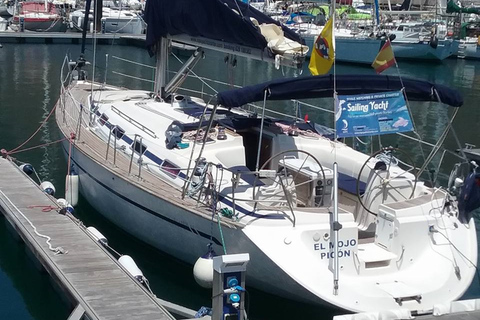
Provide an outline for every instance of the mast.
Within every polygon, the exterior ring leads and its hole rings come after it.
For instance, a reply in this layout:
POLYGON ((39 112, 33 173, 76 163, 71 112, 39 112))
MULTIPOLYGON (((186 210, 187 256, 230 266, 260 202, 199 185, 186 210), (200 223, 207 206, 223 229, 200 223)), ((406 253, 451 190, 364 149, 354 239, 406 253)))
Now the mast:
POLYGON ((86 34, 87 32, 89 20, 89 15, 91 4, 91 0, 86 0, 85 9, 84 19, 83 23, 82 32, 82 39, 81 52, 81 56, 82 58, 85 52, 86 34))
POLYGON ((102 31, 102 23, 103 5, 103 1, 101 0, 96 0, 95 2, 94 19, 95 23, 94 21, 95 30, 98 32, 102 31))
POLYGON ((155 93, 163 99, 165 96, 165 88, 167 80, 167 71, 168 49, 168 44, 169 40, 165 38, 160 38, 156 45, 156 72, 154 89, 155 93))

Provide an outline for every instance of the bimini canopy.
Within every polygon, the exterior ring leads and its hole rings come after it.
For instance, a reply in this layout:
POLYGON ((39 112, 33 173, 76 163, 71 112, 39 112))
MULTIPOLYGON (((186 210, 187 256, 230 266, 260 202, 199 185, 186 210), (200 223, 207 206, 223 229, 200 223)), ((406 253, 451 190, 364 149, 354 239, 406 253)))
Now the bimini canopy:
MULTIPOLYGON (((258 29, 252 22, 250 18, 256 19, 259 24, 263 23, 280 25, 278 22, 239 0, 154 0, 146 2, 145 17, 147 28, 146 45, 150 52, 152 48, 158 41, 162 37, 184 34, 195 37, 201 37, 250 47, 263 50, 267 47, 267 42, 258 29)), ((303 43, 301 39, 294 31, 282 26, 285 37, 297 42, 303 43)))
MULTIPOLYGON (((339 95, 350 95, 401 90, 404 86, 406 97, 411 101, 431 101, 440 102, 455 107, 460 107, 463 103, 463 99, 458 91, 442 85, 435 84, 425 81, 413 79, 382 75, 336 75, 336 90, 339 95)), ((239 89, 228 90, 217 94, 217 103, 229 108, 238 107, 252 102, 263 101, 265 92, 267 89, 267 100, 279 100, 320 98, 333 97, 334 83, 334 75, 326 75, 324 76, 313 76, 284 79, 280 79, 239 89)))

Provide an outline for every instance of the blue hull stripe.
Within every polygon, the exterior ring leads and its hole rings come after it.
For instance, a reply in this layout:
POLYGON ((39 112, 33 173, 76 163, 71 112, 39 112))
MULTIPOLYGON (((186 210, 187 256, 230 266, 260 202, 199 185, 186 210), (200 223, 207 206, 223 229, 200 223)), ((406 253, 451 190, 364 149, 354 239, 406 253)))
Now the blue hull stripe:
MULTIPOLYGON (((86 171, 72 158, 72 162, 81 170, 86 174, 93 180, 104 188, 111 193, 142 210, 151 214, 163 220, 183 229, 189 231, 209 240, 220 246, 222 245, 220 241, 214 237, 209 235, 205 233, 194 229, 190 227, 179 222, 169 218, 142 205, 117 192, 101 182, 92 175, 86 171)), ((68 157, 68 152, 64 147, 64 150, 68 157)))

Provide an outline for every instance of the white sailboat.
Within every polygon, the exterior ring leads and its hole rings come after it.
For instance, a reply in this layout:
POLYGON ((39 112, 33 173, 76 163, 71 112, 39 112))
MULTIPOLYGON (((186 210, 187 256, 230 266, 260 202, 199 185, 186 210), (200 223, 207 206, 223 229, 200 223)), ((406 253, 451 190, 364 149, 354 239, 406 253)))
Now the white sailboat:
MULTIPOLYGON (((126 8, 122 9, 114 9, 106 7, 102 7, 102 13, 101 26, 102 32, 109 33, 143 34, 145 29, 145 24, 144 22, 137 12, 126 8)), ((71 25, 71 29, 82 31, 85 17, 85 12, 84 8, 79 10, 76 10, 69 15, 69 20, 71 25)), ((93 14, 89 14, 89 25, 94 23, 93 14)))
MULTIPOLYGON (((217 94, 216 102, 208 103, 197 97, 177 94, 180 82, 203 55, 204 48, 280 63, 295 65, 302 62, 301 51, 283 58, 273 52, 250 18, 261 24, 274 22, 242 3, 232 0, 175 2, 159 0, 146 2, 147 44, 158 55, 155 92, 125 89, 86 80, 81 69, 85 60, 80 60, 69 75, 56 107, 56 121, 63 135, 71 140, 64 145, 72 167, 78 174, 82 194, 102 215, 141 240, 192 265, 211 243, 217 253, 250 253, 247 284, 288 298, 355 311, 402 308, 410 312, 429 312, 434 304, 453 301, 463 294, 473 279, 477 257, 477 242, 474 222, 462 201, 458 210, 455 190, 435 187, 419 180, 418 171, 397 163, 393 148, 382 150, 378 157, 364 154, 331 137, 312 122, 273 119, 236 108, 255 101, 325 97, 347 94, 389 92, 402 89, 410 101, 436 101, 458 107, 464 102, 454 90, 426 82, 385 76, 343 76, 304 77, 275 81, 217 94), (166 64, 171 39, 200 47, 168 83, 166 64), (179 20, 179 11, 188 15, 179 20)), ((295 41, 296 37, 285 30, 285 36, 295 41)), ((451 128, 447 126, 439 144, 451 128)), ((456 177, 456 186, 460 187, 460 177, 456 177)), ((432 157, 439 150, 436 145, 432 157)))

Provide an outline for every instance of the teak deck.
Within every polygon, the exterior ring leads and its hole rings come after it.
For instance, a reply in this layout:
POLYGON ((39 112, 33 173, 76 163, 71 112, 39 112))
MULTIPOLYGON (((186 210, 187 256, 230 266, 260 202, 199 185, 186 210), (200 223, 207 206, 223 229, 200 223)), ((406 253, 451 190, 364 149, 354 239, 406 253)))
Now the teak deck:
MULTIPOLYGON (((173 186, 162 180, 157 176, 143 167, 139 177, 139 166, 136 160, 131 163, 131 159, 124 153, 119 150, 112 147, 107 147, 107 143, 102 141, 93 133, 84 126, 89 120, 89 113, 84 107, 81 116, 75 104, 87 101, 87 97, 91 94, 92 85, 87 82, 82 84, 78 84, 68 92, 73 94, 65 93, 62 97, 65 102, 65 107, 59 102, 57 103, 56 118, 57 125, 65 137, 69 137, 72 132, 76 132, 75 145, 75 149, 89 156, 89 158, 113 173, 118 177, 154 195, 189 211, 193 214, 200 215, 210 220, 212 213, 210 208, 189 197, 182 198, 180 192, 172 192, 173 186), (82 117, 82 125, 78 131, 78 120, 82 117), (76 96, 77 102, 72 98, 76 96)), ((223 219, 219 222, 225 227, 234 228, 240 228, 245 226, 244 222, 223 219)), ((97 83, 93 86, 98 87, 97 83)))
POLYGON ((86 229, 67 216, 59 214, 57 209, 45 212, 41 209, 52 207, 58 208, 55 200, 43 192, 40 187, 18 168, 15 164, 8 160, 0 158, 0 170, 2 178, 0 182, 0 210, 52 277, 56 281, 77 307, 68 319, 81 319, 81 315, 86 314, 89 319, 136 319, 149 320, 174 319, 156 300, 148 291, 144 288, 99 244, 87 233, 86 229), (65 254, 57 254, 49 249, 46 239, 37 235, 32 227, 25 217, 35 226, 38 233, 51 237, 51 244, 53 248, 61 247, 69 252, 65 254))

